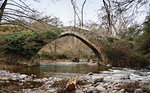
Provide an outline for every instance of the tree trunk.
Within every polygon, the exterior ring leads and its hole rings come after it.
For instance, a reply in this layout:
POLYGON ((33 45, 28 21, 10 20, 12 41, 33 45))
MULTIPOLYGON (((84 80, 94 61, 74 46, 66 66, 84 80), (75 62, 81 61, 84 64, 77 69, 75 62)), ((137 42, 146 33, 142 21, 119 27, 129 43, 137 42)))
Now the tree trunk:
POLYGON ((4 13, 4 10, 7 4, 7 1, 9 0, 5 0, 0 8, 0 23, 2 21, 2 17, 4 13))
POLYGON ((83 12, 84 6, 86 2, 86 0, 85 0, 82 5, 81 14, 81 25, 83 28, 83 12))

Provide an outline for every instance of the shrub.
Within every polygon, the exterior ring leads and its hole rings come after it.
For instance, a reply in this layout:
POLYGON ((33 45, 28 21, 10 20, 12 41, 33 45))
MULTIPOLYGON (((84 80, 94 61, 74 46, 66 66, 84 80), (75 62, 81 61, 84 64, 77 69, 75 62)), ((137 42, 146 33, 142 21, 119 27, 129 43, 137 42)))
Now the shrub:
POLYGON ((44 57, 49 58, 53 58, 52 54, 49 52, 43 51, 40 53, 38 53, 39 56, 43 58, 43 57, 46 58, 44 57))
POLYGON ((139 67, 137 68, 148 66, 146 65, 150 65, 149 61, 146 57, 141 54, 137 52, 132 52, 129 56, 129 58, 128 59, 131 67, 139 67))
POLYGON ((60 59, 68 59, 73 58, 73 56, 69 54, 60 54, 62 55, 57 55, 57 58, 60 59))
POLYGON ((53 39, 57 38, 61 32, 62 30, 58 28, 52 28, 54 29, 50 29, 42 31, 38 31, 37 33, 31 32, 27 32, 17 33, 19 32, 8 34, 6 36, 6 42, 9 42, 7 48, 5 48, 6 53, 13 53, 21 55, 25 57, 29 58, 37 53, 47 42, 43 42, 46 41, 51 41, 53 39))
POLYGON ((122 39, 120 40, 119 40, 113 43, 108 43, 110 44, 105 45, 105 47, 103 47, 104 52, 107 57, 107 58, 112 65, 112 66, 127 67, 139 67, 137 68, 143 67, 149 64, 149 63, 148 59, 136 50, 133 44, 134 43, 124 39, 122 39))

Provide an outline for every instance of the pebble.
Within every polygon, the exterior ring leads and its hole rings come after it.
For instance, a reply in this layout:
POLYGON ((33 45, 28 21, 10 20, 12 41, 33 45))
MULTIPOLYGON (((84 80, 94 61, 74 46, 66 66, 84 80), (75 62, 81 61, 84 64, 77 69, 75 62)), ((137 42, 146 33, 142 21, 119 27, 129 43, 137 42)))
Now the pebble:
POLYGON ((95 90, 91 93, 99 93, 99 92, 95 90))
POLYGON ((100 77, 93 79, 94 84, 96 84, 98 82, 102 82, 104 78, 105 77, 101 76, 100 77))
POLYGON ((88 73, 89 77, 90 76, 94 74, 91 72, 88 73))
POLYGON ((125 89, 122 89, 116 92, 117 93, 125 93, 125 89))
POLYGON ((27 77, 27 75, 23 74, 18 77, 22 79, 27 77))
POLYGON ((137 89, 133 92, 136 93, 143 93, 143 90, 141 89, 137 89))
MULTIPOLYGON (((91 72, 89 73, 87 78, 83 76, 83 77, 87 79, 88 83, 84 83, 81 85, 78 84, 78 87, 77 87, 75 92, 78 93, 114 93, 129 93, 126 89, 126 88, 120 86, 134 82, 139 82, 149 88, 150 86, 150 74, 149 76, 150 71, 148 72, 142 72, 141 70, 123 69, 119 70, 115 70, 111 69, 110 71, 103 71, 102 73, 98 74, 96 74, 91 72), (89 78, 89 76, 90 74, 92 78, 89 78), (123 88, 125 89, 122 89, 123 88)), ((38 78, 34 79, 34 75, 30 76, 24 74, 12 73, 5 71, 0 71, 0 79, 3 81, 0 81, 1 83, 2 84, 8 81, 8 82, 9 84, 11 81, 11 80, 15 80, 19 81, 18 85, 23 85, 26 83, 28 83, 27 80, 38 82, 40 82, 44 83, 41 87, 37 88, 29 89, 31 90, 27 89, 24 91, 27 93, 61 93, 63 90, 56 87, 57 88, 53 88, 52 85, 55 81, 63 80, 65 78, 61 77, 51 77, 39 79, 38 78), (10 82, 9 81, 7 80, 10 80, 10 82)), ((140 89, 135 89, 134 93, 144 93, 142 89, 144 88, 140 89)), ((34 87, 31 82, 29 85, 30 87, 34 87)), ((145 92, 148 93, 150 92, 145 92)))
POLYGON ((19 83, 20 86, 24 85, 22 84, 24 83, 19 83))
POLYGON ((99 84, 96 88, 96 90, 100 92, 107 93, 107 90, 101 86, 99 84))
POLYGON ((89 89, 85 92, 88 93, 93 93, 93 89, 89 89))

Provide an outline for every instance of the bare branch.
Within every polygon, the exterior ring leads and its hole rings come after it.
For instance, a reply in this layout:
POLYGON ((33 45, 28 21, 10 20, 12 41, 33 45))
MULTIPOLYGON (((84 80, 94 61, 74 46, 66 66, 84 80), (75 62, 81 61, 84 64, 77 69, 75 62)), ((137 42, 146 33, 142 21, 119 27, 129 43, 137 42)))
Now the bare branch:
POLYGON ((81 15, 81 25, 83 28, 83 12, 84 6, 86 2, 86 0, 84 0, 83 5, 82 3, 81 15))

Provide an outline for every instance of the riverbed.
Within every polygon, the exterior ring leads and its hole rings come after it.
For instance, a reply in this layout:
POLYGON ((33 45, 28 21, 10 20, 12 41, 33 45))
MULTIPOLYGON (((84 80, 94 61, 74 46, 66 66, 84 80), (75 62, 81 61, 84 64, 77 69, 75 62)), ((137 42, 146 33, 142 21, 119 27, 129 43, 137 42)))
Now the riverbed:
POLYGON ((140 93, 150 93, 150 70, 144 69, 137 70, 128 68, 114 68, 114 67, 109 69, 99 66, 98 67, 95 63, 91 64, 90 64, 86 62, 81 62, 77 63, 71 62, 59 62, 55 63, 41 63, 41 65, 30 68, 25 67, 12 70, 0 70, 0 92, 5 93, 10 93, 8 92, 17 93, 65 93, 69 92, 70 93, 118 93, 135 93, 133 92, 140 93), (66 90, 66 85, 69 80, 72 79, 76 78, 77 76, 79 79, 76 85, 76 88, 71 91, 71 92, 66 90), (141 92, 138 91, 143 91, 141 92))

